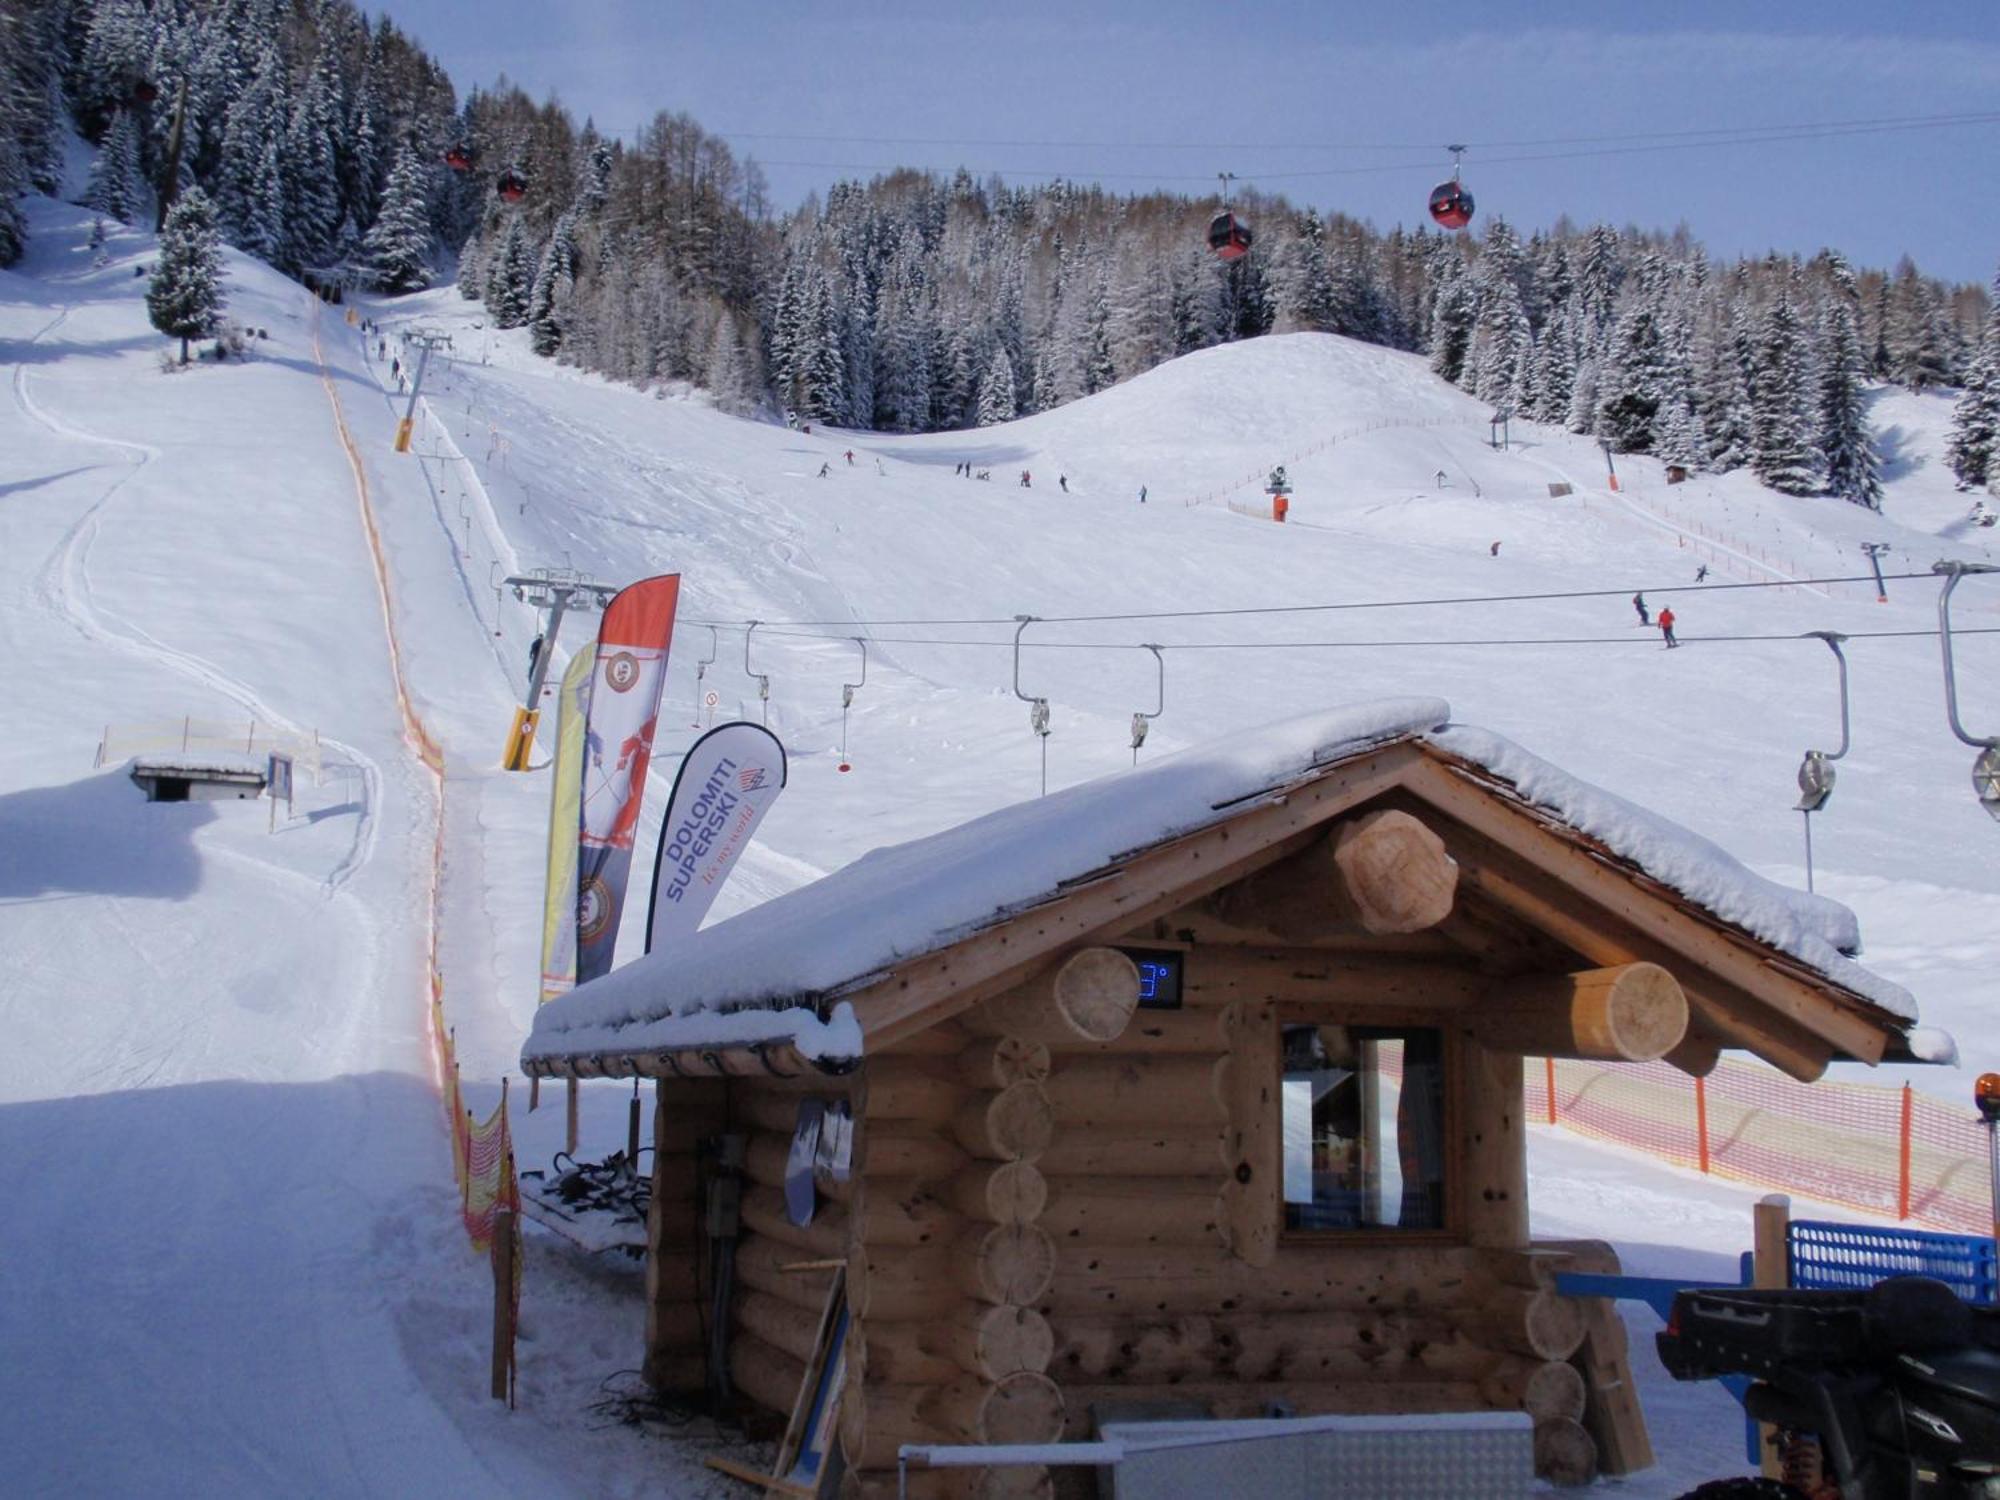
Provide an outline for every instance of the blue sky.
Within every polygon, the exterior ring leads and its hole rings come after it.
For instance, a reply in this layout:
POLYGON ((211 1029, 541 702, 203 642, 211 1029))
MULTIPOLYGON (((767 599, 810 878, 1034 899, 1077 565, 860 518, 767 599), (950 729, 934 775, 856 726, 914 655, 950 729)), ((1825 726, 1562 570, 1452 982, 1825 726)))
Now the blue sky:
POLYGON ((1450 140, 1470 143, 1465 172, 1481 208, 1531 230, 1558 217, 1689 230, 1719 255, 1838 247, 1860 263, 1888 265, 1907 250, 1932 274, 1987 282, 2000 261, 2000 199, 1993 190, 2000 137, 2000 8, 1989 1, 1690 3, 1393 4, 1014 0, 979 7, 856 0, 843 3, 640 4, 625 0, 398 0, 389 12, 446 64, 461 87, 506 75, 539 98, 552 93, 610 133, 627 135, 659 109, 684 110, 763 164, 781 209, 834 181, 900 165, 997 170, 1019 181, 1060 173, 1118 190, 1211 191, 1216 172, 1384 227, 1418 221, 1450 140), (1605 145, 1508 145, 1592 137, 1981 113, 1995 121, 1748 145, 1598 154, 1605 145))

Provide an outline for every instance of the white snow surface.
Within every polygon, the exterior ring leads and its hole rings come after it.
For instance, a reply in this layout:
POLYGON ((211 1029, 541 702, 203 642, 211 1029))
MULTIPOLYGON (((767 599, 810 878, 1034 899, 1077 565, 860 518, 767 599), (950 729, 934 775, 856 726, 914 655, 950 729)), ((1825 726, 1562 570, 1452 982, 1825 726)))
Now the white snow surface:
POLYGON ((996 924, 1118 859, 1221 820, 1244 801, 1388 739, 1419 735, 1513 783, 1520 793, 1706 908, 1909 1022, 1917 1016, 1911 995, 1844 956, 1859 946, 1859 923, 1846 906, 1757 877, 1718 845, 1562 771, 1487 730, 1450 724, 1450 705, 1433 699, 1395 699, 1321 711, 1189 749, 1129 773, 1112 775, 986 815, 943 833, 865 855, 844 869, 694 935, 680 947, 644 956, 540 1009, 523 1060, 788 1039, 815 1058, 859 1055, 859 1033, 832 1035, 816 1014, 815 1004, 895 965, 996 924))
MULTIPOLYGON (((1860 542, 1886 541, 1891 575, 1993 554, 1937 464, 1946 399, 1878 392, 1874 412, 1893 444, 1885 513, 1766 492, 1742 474, 1668 488, 1655 462, 1620 458, 1617 496, 1590 441, 1521 423, 1511 452, 1486 446, 1486 408, 1431 378, 1422 359, 1315 334, 1263 339, 1179 359, 1078 404, 985 431, 895 438, 734 420, 687 391, 636 392, 538 359, 449 288, 361 310, 451 332, 414 455, 394 456, 395 383, 375 344, 261 265, 228 256, 230 315, 267 332, 247 360, 164 375, 142 302, 152 236, 119 227, 94 254, 86 212, 32 202, 29 258, 0 275, 0 619, 11 725, 0 777, 0 1350, 0 1450, 9 1494, 733 1495, 699 1458, 734 1439, 702 1423, 609 1426, 596 1403, 638 1363, 644 1316, 639 1273, 530 1228, 517 1411, 485 1398, 489 1279, 466 1249, 425 1021, 433 783, 403 738, 372 567, 328 395, 338 397, 374 498, 411 699, 446 753, 439 956, 469 1104, 490 1111, 534 1018, 548 779, 494 769, 538 622, 491 582, 529 567, 575 567, 612 583, 678 569, 685 591, 633 890, 642 896, 671 762, 696 735, 698 658, 719 719, 760 715, 747 667, 771 677, 770 723, 789 748, 791 782, 717 903, 716 924, 858 860, 1035 797, 1041 756, 1009 677, 1014 615, 1153 613, 1168 618, 1034 626, 1020 658, 1023 688, 1052 702, 1051 788, 1130 771, 1129 715, 1159 701, 1151 641, 1165 648, 1165 700, 1140 764, 1320 705, 1426 696, 1721 847, 1781 886, 1805 885, 1792 784, 1800 753, 1838 732, 1836 679, 1813 629, 1849 632, 1856 729, 1837 795, 1814 823, 1819 888, 1858 912, 1873 968, 1966 1042, 1969 1073, 1999 1064, 2000 858, 1942 714, 1932 580, 1729 592, 1717 581, 1865 572, 1860 542), (146 804, 119 769, 92 767, 105 728, 187 718, 320 738, 321 783, 302 768, 295 816, 267 834, 268 803, 146 804), (1327 614, 1182 618, 1183 610, 1495 596, 1547 598, 1327 614), (1281 461, 1296 487, 1287 527, 1229 513, 1281 461), (1686 649, 1665 652, 1624 601, 1638 587, 1678 612, 1686 649), (870 665, 837 753, 861 633, 870 665), (992 484, 952 476, 958 460, 995 470, 992 484), (767 622, 746 665, 742 621, 767 622)), ((1530 1150, 1538 1234, 1610 1236, 1640 1272, 1722 1275, 1748 1241, 1750 1192, 1539 1130, 1530 1150)), ((1636 1311, 1634 1351, 1661 1467, 1606 1490, 1656 1500, 1743 1466, 1734 1407, 1718 1389, 1666 1381, 1636 1311)), ((2000 636, 1966 632, 1958 654, 1962 714, 1978 732, 2000 722, 2000 636)), ((623 1148, 629 1086, 583 1087, 583 1156, 623 1148)), ((514 1126, 522 1165, 543 1165, 562 1141, 562 1109, 524 1112, 514 1126)), ((1964 1103, 1966 1072, 1839 1068, 1964 1103)), ((2000 593, 1972 578, 1954 600, 1965 627, 2000 626, 2000 593)), ((1824 912, 1789 917, 1838 948, 1824 912)))

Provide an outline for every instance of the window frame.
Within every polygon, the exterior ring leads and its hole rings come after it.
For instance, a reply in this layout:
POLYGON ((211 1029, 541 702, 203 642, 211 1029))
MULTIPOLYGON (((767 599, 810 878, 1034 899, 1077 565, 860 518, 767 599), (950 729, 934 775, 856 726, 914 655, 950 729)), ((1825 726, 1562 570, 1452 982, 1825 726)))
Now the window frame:
POLYGON ((1288 1225, 1281 1177, 1273 1205, 1279 1246, 1329 1246, 1349 1250, 1369 1246, 1468 1244, 1464 1209, 1463 1090, 1464 1044, 1458 1029, 1427 1017, 1413 1018, 1406 1012, 1391 1013, 1373 1009, 1296 1003, 1278 1006, 1272 1022, 1274 1065, 1270 1107, 1278 1112, 1277 1131, 1283 1137, 1284 1029, 1304 1025, 1347 1025, 1374 1030, 1408 1032, 1428 1031, 1438 1034, 1443 1075, 1443 1224, 1438 1228, 1371 1227, 1298 1228, 1288 1225))

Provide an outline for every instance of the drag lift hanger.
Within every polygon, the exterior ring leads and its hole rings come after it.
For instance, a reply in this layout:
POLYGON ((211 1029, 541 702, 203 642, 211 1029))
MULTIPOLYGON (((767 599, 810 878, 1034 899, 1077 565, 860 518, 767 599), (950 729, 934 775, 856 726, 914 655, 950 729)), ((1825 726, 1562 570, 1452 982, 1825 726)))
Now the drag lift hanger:
POLYGON ((1429 211, 1433 219, 1442 227, 1453 230, 1463 229, 1472 219, 1475 207, 1474 198, 1461 182, 1462 156, 1466 148, 1462 145, 1453 145, 1446 148, 1454 155, 1452 178, 1438 184, 1432 191, 1429 201, 1429 211))
POLYGON ((1222 186, 1222 211, 1211 220, 1207 238, 1210 249, 1224 262, 1233 262, 1247 253, 1253 241, 1253 234, 1248 222, 1233 213, 1229 203, 1232 173, 1218 173, 1222 186))
POLYGON ((1029 624, 1036 623, 1038 617, 1021 613, 1015 616, 1018 628, 1014 639, 1013 686, 1015 697, 1031 705, 1031 730, 1038 737, 1041 747, 1041 793, 1046 796, 1047 766, 1047 739, 1050 733, 1050 707, 1047 698, 1030 696, 1022 691, 1020 684, 1021 638, 1029 624))
POLYGON ((761 708, 761 722, 768 729, 768 705, 770 694, 770 679, 768 675, 757 673, 751 665, 751 640, 755 630, 762 622, 754 620, 747 622, 744 645, 744 673, 758 682, 761 708))
POLYGON ((1981 737, 1968 733, 1961 722, 1958 710, 1949 606, 1952 594, 1965 575, 2000 573, 2000 565, 1942 560, 1934 566, 1934 571, 1945 577, 1938 604, 1948 721, 1954 735, 1963 743, 1980 750, 1972 768, 1972 782, 1979 803, 1995 820, 2000 820, 2000 734, 1981 737))
POLYGON ((849 712, 855 692, 866 684, 868 654, 866 640, 861 637, 853 637, 854 642, 861 649, 861 667, 860 680, 854 683, 842 683, 842 718, 840 754, 837 770, 844 773, 852 770, 847 751, 847 733, 849 712))
POLYGON ((709 655, 697 659, 697 676, 695 686, 695 715, 692 727, 701 728, 700 714, 704 704, 703 684, 707 667, 716 661, 718 653, 718 638, 715 626, 710 625, 711 642, 709 655))
POLYGON ((1164 708, 1164 660, 1161 646, 1145 642, 1141 647, 1154 655, 1158 671, 1156 708, 1151 712, 1138 711, 1133 714, 1131 747, 1133 755, 1133 763, 1136 768, 1139 751, 1145 741, 1151 721, 1162 715, 1164 708))
POLYGON ((1848 637, 1832 631, 1808 632, 1806 638, 1820 639, 1831 649, 1838 663, 1840 696, 1841 735, 1839 748, 1831 753, 1809 749, 1798 772, 1798 784, 1801 796, 1796 808, 1805 817, 1806 870, 1809 893, 1814 890, 1811 815, 1822 809, 1832 794, 1836 778, 1833 763, 1846 755, 1851 746, 1847 663, 1840 646, 1848 637))

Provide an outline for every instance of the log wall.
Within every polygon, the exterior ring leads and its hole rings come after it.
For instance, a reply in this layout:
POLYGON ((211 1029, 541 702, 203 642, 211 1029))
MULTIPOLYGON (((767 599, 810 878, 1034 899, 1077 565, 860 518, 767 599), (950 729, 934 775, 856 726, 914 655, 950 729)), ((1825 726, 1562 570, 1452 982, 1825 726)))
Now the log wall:
POLYGON ((660 1392, 683 1394, 700 1391, 705 1385, 702 1300, 709 1285, 702 1259, 702 1165, 698 1150, 701 1140, 721 1128, 727 1101, 724 1080, 660 1082, 655 1089, 652 1192, 648 1220, 649 1253, 646 1265, 646 1353, 643 1370, 647 1383, 660 1392))
MULTIPOLYGON (((1180 1011, 1133 1011, 1120 1031, 1101 963, 1088 994, 1069 993, 1049 974, 869 1060, 851 1087, 857 1137, 852 1181, 823 1192, 814 1223, 801 1229, 784 1217, 782 1175, 801 1090, 738 1077, 730 1083, 733 1120, 749 1132, 731 1368, 740 1391, 786 1410, 810 1351, 828 1275, 784 1269, 803 1260, 845 1259, 851 1317, 840 1427, 851 1497, 894 1494, 896 1447, 905 1442, 1035 1442, 1088 1436, 1094 1401, 1153 1397, 1203 1400, 1222 1416, 1259 1415, 1275 1401, 1298 1413, 1519 1409, 1533 1414, 1548 1465, 1573 1472, 1587 1444, 1583 1310, 1552 1294, 1545 1258, 1529 1253, 1519 1056, 1480 1048, 1462 1014, 1478 991, 1464 972, 1427 957, 1348 955, 1296 965, 1275 949, 1190 951, 1180 1011), (1279 1025, 1308 1003, 1326 1019, 1440 1025, 1451 1031, 1452 1235, 1337 1238, 1283 1233, 1279 1025)), ((1047 1494, 1046 1471, 925 1475, 925 1494, 1047 1494)))

